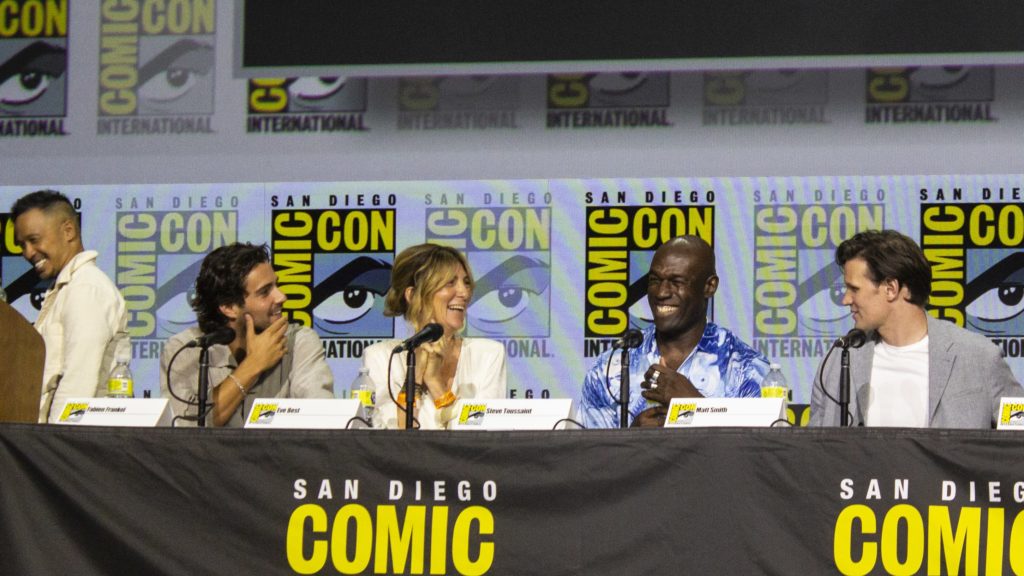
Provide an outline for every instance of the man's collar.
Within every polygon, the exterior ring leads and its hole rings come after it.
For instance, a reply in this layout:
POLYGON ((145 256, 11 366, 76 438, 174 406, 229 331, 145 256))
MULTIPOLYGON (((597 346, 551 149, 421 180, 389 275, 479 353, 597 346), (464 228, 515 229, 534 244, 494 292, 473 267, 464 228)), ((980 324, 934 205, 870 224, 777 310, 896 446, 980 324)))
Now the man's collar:
POLYGON ((74 255, 59 272, 54 282, 54 287, 56 288, 68 283, 77 270, 88 263, 95 261, 98 256, 98 252, 89 250, 90 251, 82 251, 74 255))

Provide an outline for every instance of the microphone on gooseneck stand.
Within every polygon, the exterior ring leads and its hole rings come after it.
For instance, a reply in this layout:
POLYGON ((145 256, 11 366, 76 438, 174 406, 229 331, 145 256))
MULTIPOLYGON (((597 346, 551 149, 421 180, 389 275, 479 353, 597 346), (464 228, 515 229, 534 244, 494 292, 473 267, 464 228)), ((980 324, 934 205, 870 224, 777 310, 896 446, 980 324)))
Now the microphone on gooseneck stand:
POLYGON ((393 352, 398 353, 404 351, 410 351, 418 347, 422 344, 436 341, 442 337, 444 332, 442 326, 437 323, 430 323, 425 326, 415 334, 401 343, 400 345, 396 346, 393 352))
POLYGON ((643 340, 643 335, 641 331, 637 329, 628 329, 613 345, 613 349, 617 348, 621 348, 620 372, 620 428, 624 429, 629 427, 629 409, 630 399, 629 364, 630 360, 629 353, 629 349, 639 347, 643 340))
POLYGON ((866 343, 867 337, 866 333, 862 330, 854 328, 845 335, 835 340, 833 344, 834 347, 839 347, 843 349, 854 348, 860 348, 866 343))
POLYGON ((850 377, 850 360, 849 349, 862 347, 867 341, 866 333, 862 330, 854 328, 834 342, 833 347, 838 347, 842 349, 839 388, 840 425, 847 428, 850 424, 849 407, 851 390, 850 377))
POLYGON ((236 334, 233 328, 226 326, 205 334, 187 343, 184 347, 187 348, 197 347, 206 348, 216 344, 230 344, 234 339, 236 334))
POLYGON ((197 386, 198 419, 197 426, 206 427, 205 418, 208 394, 209 348, 216 344, 228 344, 235 339, 235 330, 228 326, 224 326, 213 331, 202 335, 186 344, 184 348, 200 347, 199 372, 197 386))
POLYGON ((429 323, 415 334, 393 349, 393 354, 408 350, 406 365, 407 369, 404 390, 406 397, 405 416, 406 430, 412 430, 414 421, 413 412, 415 397, 415 358, 414 349, 422 344, 436 341, 442 337, 444 333, 443 327, 437 323, 429 323))

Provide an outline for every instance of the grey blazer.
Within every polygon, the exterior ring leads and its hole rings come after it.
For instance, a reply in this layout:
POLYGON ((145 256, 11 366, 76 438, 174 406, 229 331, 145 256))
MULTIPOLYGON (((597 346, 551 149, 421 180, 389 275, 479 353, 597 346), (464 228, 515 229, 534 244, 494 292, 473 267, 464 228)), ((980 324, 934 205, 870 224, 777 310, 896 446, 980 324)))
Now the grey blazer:
MULTIPOLYGON (((970 332, 948 321, 935 319, 928 314, 929 394, 929 428, 991 428, 997 416, 1000 398, 1007 396, 1024 396, 1024 389, 1014 376, 999 349, 983 336, 970 332)), ((822 390, 822 379, 829 394, 838 401, 841 350, 835 348, 824 367, 816 371, 811 401, 809 426, 840 426, 840 413, 838 404, 825 396, 822 390)), ((866 402, 872 366, 876 333, 868 333, 869 340, 862 348, 850 350, 851 395, 849 408, 852 425, 862 425, 863 419, 859 406, 866 402)))

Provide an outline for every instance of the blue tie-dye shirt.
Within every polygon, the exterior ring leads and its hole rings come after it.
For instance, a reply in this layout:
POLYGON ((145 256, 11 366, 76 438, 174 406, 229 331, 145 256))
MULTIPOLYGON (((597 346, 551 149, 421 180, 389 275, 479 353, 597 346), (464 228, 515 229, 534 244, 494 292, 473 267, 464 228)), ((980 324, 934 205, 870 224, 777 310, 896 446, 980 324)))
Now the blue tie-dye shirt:
MULTIPOLYGON (((697 346, 676 371, 687 377, 704 397, 755 397, 760 395, 760 384, 769 367, 767 358, 742 341, 728 330, 708 321, 703 335, 697 346)), ((617 402, 621 377, 621 350, 608 350, 601 354, 584 379, 581 402, 581 415, 586 428, 619 428, 619 406, 617 402), (613 355, 608 368, 609 355, 613 355), (614 398, 609 395, 609 387, 614 398)), ((654 324, 644 330, 642 344, 629 352, 630 374, 630 410, 631 420, 648 407, 646 399, 641 396, 641 386, 646 370, 661 359, 655 336, 654 324)))

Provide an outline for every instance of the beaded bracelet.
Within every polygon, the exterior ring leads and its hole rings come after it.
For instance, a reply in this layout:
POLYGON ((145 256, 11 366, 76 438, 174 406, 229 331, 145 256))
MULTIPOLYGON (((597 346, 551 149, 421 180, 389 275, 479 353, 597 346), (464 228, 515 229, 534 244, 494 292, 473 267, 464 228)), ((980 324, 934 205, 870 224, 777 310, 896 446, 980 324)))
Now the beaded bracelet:
POLYGON ((247 394, 247 391, 241 384, 233 374, 228 374, 227 377, 231 379, 235 384, 243 396, 247 394))

